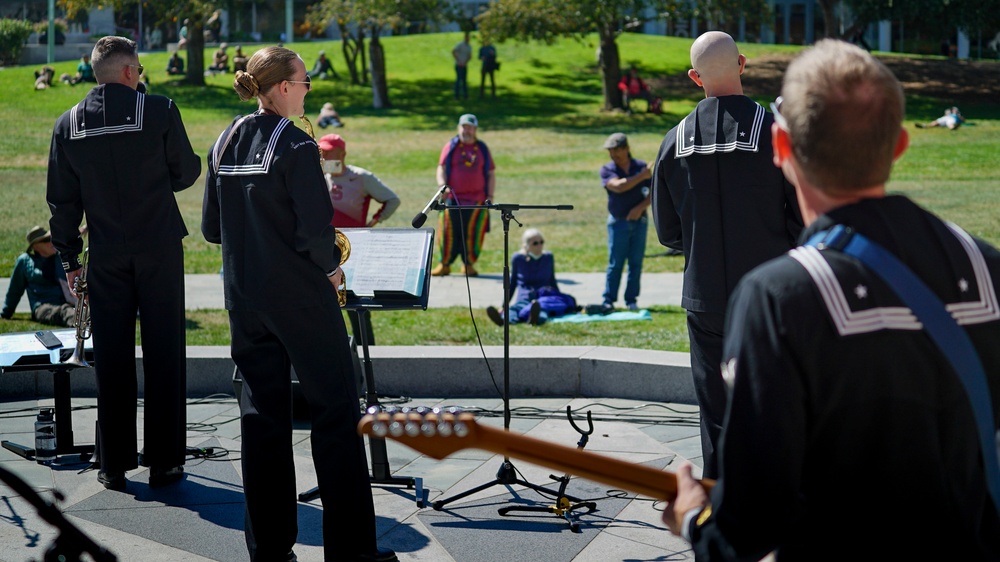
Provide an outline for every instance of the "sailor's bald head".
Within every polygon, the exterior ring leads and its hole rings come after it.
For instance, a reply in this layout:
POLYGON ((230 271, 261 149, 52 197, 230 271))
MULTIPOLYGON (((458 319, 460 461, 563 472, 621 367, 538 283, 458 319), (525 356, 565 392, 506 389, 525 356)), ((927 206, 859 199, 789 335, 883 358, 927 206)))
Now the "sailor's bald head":
POLYGON ((741 70, 741 56, 735 42, 731 36, 721 31, 711 31, 703 34, 696 39, 691 48, 690 55, 692 68, 698 73, 702 80, 717 80, 738 76, 741 70))

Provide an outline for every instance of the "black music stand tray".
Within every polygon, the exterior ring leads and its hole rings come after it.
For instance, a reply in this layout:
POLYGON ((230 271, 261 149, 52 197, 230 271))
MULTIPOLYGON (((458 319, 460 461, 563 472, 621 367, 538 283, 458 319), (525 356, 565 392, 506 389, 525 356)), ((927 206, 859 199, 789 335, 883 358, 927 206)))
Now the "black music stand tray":
MULTIPOLYGON (((369 345, 375 345, 370 316, 370 310, 381 310, 426 309, 429 296, 430 272, 433 249, 433 229, 403 229, 399 228, 357 229, 341 229, 352 242, 352 256, 343 267, 346 274, 349 270, 353 275, 348 275, 348 301, 344 308, 348 312, 356 341, 361 343, 366 390, 365 397, 366 409, 379 406, 369 349, 369 345), (373 289, 371 295, 359 295, 354 292, 352 280, 365 283, 353 270, 362 268, 380 271, 378 264, 370 263, 380 258, 360 253, 380 246, 386 248, 399 248, 393 242, 393 238, 421 236, 425 238, 425 252, 420 255, 395 256, 397 260, 404 259, 414 261, 414 267, 420 269, 420 295, 415 295, 405 291, 373 289), (362 244, 368 237, 372 237, 371 244, 362 244)), ((369 438, 372 472, 370 482, 375 485, 394 485, 414 489, 417 507, 423 508, 425 500, 421 477, 393 476, 390 470, 385 439, 369 438)), ((319 495, 318 486, 297 495, 300 502, 310 501, 319 495)), ((391 260, 394 256, 380 256, 391 260)))
MULTIPOLYGON (((80 366, 74 364, 56 363, 33 363, 29 361, 13 365, 0 367, 0 373, 4 374, 18 372, 43 371, 47 370, 53 373, 53 379, 55 410, 57 456, 68 455, 79 455, 81 461, 86 462, 90 459, 95 450, 95 445, 76 445, 74 442, 72 420, 72 410, 70 402, 71 387, 70 382, 70 371, 80 366)), ((4 440, 2 447, 28 460, 35 460, 35 448, 4 440)), ((85 352, 88 361, 93 365, 92 352, 85 352)))

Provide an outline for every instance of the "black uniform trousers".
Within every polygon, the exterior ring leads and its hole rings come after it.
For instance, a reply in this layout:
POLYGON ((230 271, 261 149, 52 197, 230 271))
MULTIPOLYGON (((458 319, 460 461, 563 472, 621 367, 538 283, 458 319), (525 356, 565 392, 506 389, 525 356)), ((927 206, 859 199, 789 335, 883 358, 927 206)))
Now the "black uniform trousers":
POLYGON ((722 376, 721 366, 723 345, 724 315, 716 313, 687 311, 687 318, 692 376, 700 409, 701 438, 703 457, 703 478, 718 478, 719 474, 717 453, 728 399, 726 386, 722 376))
POLYGON ((360 408, 346 328, 340 308, 335 304, 320 304, 311 307, 276 311, 231 310, 232 356, 244 380, 241 394, 242 462, 246 508, 245 519, 246 541, 252 562, 283 560, 295 544, 297 532, 297 497, 292 445, 292 417, 291 366, 295 370, 311 416, 311 446, 321 500, 324 506, 323 535, 327 560, 344 559, 377 551, 375 516, 364 441, 356 432, 360 408))
POLYGON ((186 349, 183 262, 182 241, 177 240, 135 253, 108 252, 92 248, 87 273, 98 401, 98 453, 101 470, 116 472, 137 468, 137 376, 135 346, 135 323, 139 314, 144 380, 144 426, 143 465, 166 469, 184 464, 186 447, 186 349))

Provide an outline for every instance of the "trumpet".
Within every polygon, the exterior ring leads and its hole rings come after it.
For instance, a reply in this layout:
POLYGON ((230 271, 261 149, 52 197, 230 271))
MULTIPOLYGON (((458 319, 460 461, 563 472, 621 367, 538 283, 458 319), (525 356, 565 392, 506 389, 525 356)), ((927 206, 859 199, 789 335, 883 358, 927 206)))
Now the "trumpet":
POLYGON ((85 341, 91 337, 91 324, 89 302, 87 296, 88 292, 87 279, 89 247, 84 250, 82 261, 82 270, 80 276, 74 281, 74 292, 77 296, 77 300, 75 312, 76 344, 73 354, 63 363, 82 367, 90 367, 86 359, 84 349, 85 341))
MULTIPOLYGON (((349 240, 345 234, 338 229, 335 229, 335 241, 341 253, 340 265, 343 265, 349 257, 351 252, 351 245, 349 240)), ((347 301, 347 297, 346 278, 344 278, 337 289, 338 297, 338 301, 341 307, 345 306, 347 301)), ((308 134, 315 140, 315 136, 313 127, 310 121, 305 115, 301 115, 299 118, 308 134)), ((322 149, 319 149, 319 154, 321 160, 322 158, 322 149)))

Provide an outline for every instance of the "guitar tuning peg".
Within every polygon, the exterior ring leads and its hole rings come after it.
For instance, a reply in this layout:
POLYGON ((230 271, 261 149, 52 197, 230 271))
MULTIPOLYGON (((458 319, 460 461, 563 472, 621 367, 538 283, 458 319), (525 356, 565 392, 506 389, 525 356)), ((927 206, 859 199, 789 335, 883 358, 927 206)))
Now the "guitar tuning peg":
POLYGON ((388 432, 390 436, 397 437, 401 437, 404 433, 404 424, 398 421, 392 421, 388 427, 388 432))
POLYGON ((452 435, 452 425, 447 422, 442 420, 437 423, 436 428, 438 434, 443 437, 448 437, 452 435))
POLYGON ((423 421, 420 425, 420 431, 423 436, 428 437, 433 437, 437 432, 436 424, 432 422, 428 421, 423 421))
POLYGON ((375 436, 381 438, 385 438, 388 433, 387 425, 383 422, 379 421, 372 422, 371 433, 375 436))
POLYGON ((384 410, 380 407, 382 406, 374 405, 375 406, 370 406, 366 409, 366 413, 369 415, 376 415, 382 412, 384 410))
POLYGON ((454 432, 455 436, 460 437, 465 437, 469 435, 470 431, 468 426, 463 422, 458 422, 454 424, 454 432))
POLYGON ((415 409, 416 413, 422 417, 426 417, 427 414, 431 412, 431 409, 425 406, 420 406, 415 409))
POLYGON ((421 429, 420 424, 414 421, 407 421, 404 426, 404 430, 407 435, 411 437, 417 437, 421 434, 421 429))

